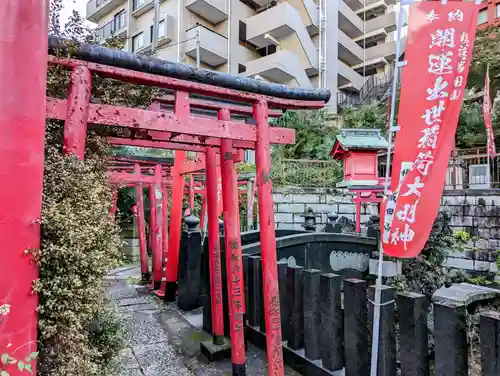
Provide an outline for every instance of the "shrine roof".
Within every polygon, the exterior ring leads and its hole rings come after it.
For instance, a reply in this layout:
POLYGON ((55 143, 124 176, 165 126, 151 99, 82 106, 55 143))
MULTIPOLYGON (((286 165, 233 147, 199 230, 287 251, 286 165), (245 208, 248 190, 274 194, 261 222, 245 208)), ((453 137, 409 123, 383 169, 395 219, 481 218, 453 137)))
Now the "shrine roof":
POLYGON ((335 143, 330 154, 334 159, 338 157, 348 150, 380 150, 387 149, 388 145, 387 140, 380 134, 380 130, 376 129, 341 129, 339 133, 336 137, 335 143))

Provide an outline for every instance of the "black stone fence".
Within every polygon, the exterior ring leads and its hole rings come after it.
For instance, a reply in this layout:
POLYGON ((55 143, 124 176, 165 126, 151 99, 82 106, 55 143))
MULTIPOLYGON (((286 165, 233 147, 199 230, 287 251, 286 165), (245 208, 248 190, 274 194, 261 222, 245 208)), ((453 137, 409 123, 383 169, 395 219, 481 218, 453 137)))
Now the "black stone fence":
MULTIPOLYGON (((342 279, 341 275, 295 266, 290 266, 285 262, 279 262, 278 270, 283 341, 285 362, 303 375, 368 376, 370 372, 371 334, 375 286, 367 286, 366 281, 356 278, 342 279), (340 287, 343 281, 343 293, 340 287)), ((378 376, 430 376, 434 368, 436 376, 465 376, 469 374, 468 357, 466 305, 450 301, 433 302, 435 348, 433 357, 429 357, 428 334, 429 299, 423 295, 409 292, 396 294, 393 288, 383 285, 378 369, 378 376)), ((245 279, 247 286, 246 339, 258 346, 265 348, 265 328, 262 298, 262 271, 260 255, 245 256, 245 279)), ((480 315, 480 345, 482 376, 498 376, 500 368, 500 315, 496 312, 485 312, 480 315)))
MULTIPOLYGON (((306 233, 302 232, 292 235, 284 236, 276 238, 277 257, 281 264, 293 266, 300 265, 307 269, 317 269, 323 272, 330 272, 339 274, 344 278, 361 278, 367 275, 370 255, 376 248, 376 239, 343 234, 329 233, 306 233)), ((260 256, 260 242, 242 245, 243 263, 245 277, 245 295, 247 299, 259 299, 251 289, 249 279, 260 273, 260 266, 253 266, 258 269, 251 269, 250 260, 260 256)), ((207 252, 204 252, 203 273, 201 296, 203 307, 203 327, 211 333, 211 315, 208 259, 207 252)), ((223 290, 224 317, 228 317, 227 278, 225 267, 225 252, 221 251, 223 290)), ((225 334, 229 335, 228 319, 226 322, 225 334)))
MULTIPOLYGON (((179 255, 178 284, 178 295, 177 299, 179 308, 188 311, 198 308, 202 305, 202 296, 205 289, 209 289, 209 274, 208 239, 205 238, 202 246, 202 236, 197 227, 199 223, 199 219, 193 216, 189 216, 184 219, 186 226, 186 230, 182 232, 179 255)), ((260 231, 250 231, 241 233, 242 244, 255 243, 259 241, 260 231)), ((292 230, 276 230, 277 237, 295 234, 306 233, 304 231, 292 230)), ((224 237, 220 236, 220 246, 222 253, 224 250, 224 237)), ((223 269, 225 271, 225 263, 224 256, 222 256, 223 269)))

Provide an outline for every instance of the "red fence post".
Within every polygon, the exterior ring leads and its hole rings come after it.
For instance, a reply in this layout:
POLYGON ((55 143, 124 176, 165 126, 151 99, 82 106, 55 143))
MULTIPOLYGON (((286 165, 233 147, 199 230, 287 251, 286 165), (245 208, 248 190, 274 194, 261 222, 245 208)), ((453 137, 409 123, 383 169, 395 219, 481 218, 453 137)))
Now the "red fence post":
POLYGON ((154 279, 153 289, 156 290, 160 289, 163 272, 164 257, 163 256, 163 244, 162 240, 163 230, 163 219, 162 196, 162 185, 161 166, 156 163, 154 173, 154 183, 152 187, 155 211, 155 222, 152 228, 153 234, 153 281, 154 279))
POLYGON ((223 302, 222 297, 222 279, 220 249, 220 242, 218 222, 217 177, 217 156, 215 148, 207 147, 206 152, 206 178, 205 197, 204 201, 207 206, 205 209, 208 213, 208 238, 209 260, 210 278, 211 300, 212 325, 213 339, 214 344, 219 345, 223 345, 224 331, 223 302))
MULTIPOLYGON (((239 221, 238 188, 237 182, 236 167, 233 160, 233 141, 228 139, 222 139, 220 152, 221 156, 222 184, 222 195, 224 210, 225 249, 228 286, 230 326, 232 364, 233 375, 246 375, 245 355, 244 332, 244 319, 245 305, 243 277, 242 254, 239 221)), ((226 109, 220 109, 219 114, 219 120, 230 120, 230 112, 226 109)))
POLYGON ((155 256, 155 239, 156 217, 156 210, 154 190, 154 183, 149 185, 148 196, 149 200, 149 229, 148 240, 149 248, 153 262, 152 269, 152 287, 154 291, 158 288, 155 284, 156 280, 158 280, 158 274, 157 276, 158 271, 155 272, 155 264, 154 260, 155 256))
POLYGON ((270 145, 268 115, 268 103, 264 100, 260 100, 254 104, 254 117, 257 127, 256 160, 258 191, 258 201, 260 229, 263 284, 264 304, 266 335, 266 342, 268 366, 268 375, 279 376, 284 376, 282 348, 282 338, 280 320, 280 309, 277 269, 276 241, 274 223, 274 205, 272 193, 270 145))
POLYGON ((175 301, 177 286, 178 268, 182 218, 182 208, 184 193, 184 178, 180 171, 185 160, 185 151, 176 151, 174 165, 171 171, 172 177, 172 191, 170 221, 170 227, 168 243, 167 263, 165 272, 166 280, 165 293, 164 297, 166 301, 175 301))
POLYGON ((86 141, 87 125, 89 108, 89 104, 91 96, 92 78, 91 72, 88 67, 82 66, 76 66, 71 73, 68 93, 66 119, 64 127, 64 143, 63 150, 65 154, 72 154, 77 156, 80 160, 84 159, 86 141))
MULTIPOLYGON (((143 187, 142 183, 137 183, 136 187, 137 215, 137 220, 139 241, 140 255, 141 269, 142 281, 149 281, 151 277, 149 270, 149 262, 148 258, 146 236, 145 225, 144 202, 143 187)), ((141 170, 139 165, 135 163, 134 168, 134 172, 137 177, 141 177, 141 170)))
MULTIPOLYGON (((38 278, 38 267, 24 251, 31 249, 40 249, 40 220, 44 163, 45 103, 47 64, 48 0, 2 0, 0 4, 0 85, 2 92, 0 99, 0 163, 3 182, 0 188, 0 201, 2 205, 0 212, 0 236, 3 242, 0 252, 0 353, 6 353, 19 359, 23 359, 37 350, 37 296, 32 293, 32 282, 38 278), (15 349, 20 350, 12 354, 15 349)), ((12 376, 21 376, 26 373, 18 369, 17 365, 10 365, 4 370, 12 376)), ((36 375, 36 361, 32 362, 32 372, 36 375)))
MULTIPOLYGON (((165 265, 165 260, 167 259, 168 249, 168 208, 169 210, 168 203, 168 188, 165 184, 162 187, 162 201, 163 217, 162 222, 163 220, 162 227, 162 251, 163 249, 162 258, 162 265, 165 265)), ((164 291, 164 288, 161 290, 164 291)))
POLYGON ((191 214, 195 214, 192 212, 194 211, 195 203, 194 176, 193 174, 189 174, 189 206, 191 214))

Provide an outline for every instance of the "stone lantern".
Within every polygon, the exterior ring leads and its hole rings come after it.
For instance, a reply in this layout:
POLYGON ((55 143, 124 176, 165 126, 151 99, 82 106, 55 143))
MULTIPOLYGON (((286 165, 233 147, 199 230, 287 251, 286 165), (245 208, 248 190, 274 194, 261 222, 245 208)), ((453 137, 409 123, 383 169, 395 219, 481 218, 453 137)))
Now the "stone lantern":
POLYGON ((309 207, 304 215, 304 222, 303 226, 306 231, 315 232, 316 230, 316 216, 312 208, 310 207, 309 207))

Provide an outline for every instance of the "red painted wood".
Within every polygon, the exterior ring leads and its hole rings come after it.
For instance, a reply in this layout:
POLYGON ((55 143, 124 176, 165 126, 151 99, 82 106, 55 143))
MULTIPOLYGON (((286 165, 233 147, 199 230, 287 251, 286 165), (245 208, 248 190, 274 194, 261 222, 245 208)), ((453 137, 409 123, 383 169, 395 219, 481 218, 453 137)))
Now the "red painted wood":
MULTIPOLYGON (((154 180, 153 176, 147 175, 136 176, 136 175, 124 172, 111 171, 108 174, 111 184, 126 185, 130 184, 134 185, 137 183, 142 183, 146 185, 152 185, 154 180)), ((172 179, 170 178, 163 178, 162 183, 170 185, 172 183, 172 179)))
POLYGON ((208 225, 209 260, 210 274, 211 303, 212 325, 212 330, 215 341, 224 336, 223 300, 222 283, 222 277, 220 247, 220 241, 218 221, 217 187, 218 183, 217 174, 217 155, 214 148, 206 148, 206 186, 207 196, 205 196, 206 209, 208 213, 207 219, 208 225))
MULTIPOLYGON (((47 53, 48 0, 1 0, 0 5, 0 87, 2 91, 0 95, 0 168, 2 180, 0 187, 0 236, 2 243, 0 250, 0 313, 0 353, 8 353, 18 359, 23 359, 37 350, 37 312, 38 298, 32 291, 32 284, 38 277, 38 268, 29 255, 24 252, 29 249, 40 249, 40 220, 42 200, 42 188, 44 165, 45 105, 47 53)), ((18 369, 17 365, 7 365, 4 370, 12 376, 22 376, 27 373, 18 369)), ((36 359, 32 364, 32 372, 36 375, 36 359)))
MULTIPOLYGON (((138 128, 148 130, 148 134, 158 141, 167 141, 202 145, 207 146, 220 146, 220 138, 230 138, 236 140, 235 147, 245 149, 255 149, 256 131, 255 126, 239 122, 221 122, 215 119, 190 116, 186 124, 170 112, 162 112, 106 105, 89 104, 89 122, 102 125, 126 127, 136 129, 138 128), (174 138, 171 133, 182 133, 174 138), (200 123, 195 129, 191 129, 192 125, 200 123), (237 135, 240 130, 244 131, 241 135, 237 135)), ((272 127, 270 131, 270 142, 274 144, 291 144, 295 142, 295 131, 287 128, 272 127)), ((53 98, 47 98, 47 118, 53 119, 64 120, 67 101, 53 98)))
MULTIPOLYGON (((244 294, 243 273, 241 243, 239 220, 238 193, 236 167, 233 160, 233 149, 231 140, 223 140, 221 144, 221 158, 222 194, 224 213, 225 249, 228 286, 230 326, 231 345, 232 365, 245 366, 244 323, 244 318, 245 308, 244 303, 245 299, 244 294)), ((219 118, 226 120, 230 120, 230 114, 228 110, 224 109, 219 111, 219 118)))
MULTIPOLYGON (((187 143, 195 145, 212 146, 216 147, 220 147, 221 139, 217 138, 192 136, 183 134, 174 137, 166 136, 167 132, 153 131, 148 131, 148 135, 154 139, 152 140, 163 141, 169 141, 183 143, 187 143)), ((255 142, 247 141, 234 141, 234 148, 251 149, 255 149, 255 142)), ((275 128, 280 130, 284 128, 282 128, 275 128)))
POLYGON ((154 210, 155 219, 154 226, 152 226, 153 240, 153 272, 154 288, 155 290, 160 288, 163 272, 164 261, 163 252, 163 242, 162 238, 163 234, 163 220, 164 214, 163 210, 162 185, 161 169, 160 165, 156 165, 154 177, 153 195, 155 211, 154 210))
POLYGON ((276 246, 274 216, 274 205, 272 193, 270 145, 268 115, 268 104, 264 101, 260 101, 254 104, 254 118, 257 124, 258 134, 256 153, 256 161, 258 192, 258 201, 260 225, 260 233, 261 245, 264 303, 266 335, 266 342, 268 366, 268 375, 279 376, 284 376, 282 348, 282 341, 278 282, 276 246))
POLYGON ((66 119, 64 127, 64 141, 63 150, 65 154, 69 154, 76 155, 79 159, 83 160, 84 158, 86 141, 87 125, 89 110, 89 104, 91 96, 92 78, 90 70, 84 66, 76 66, 71 73, 68 93, 66 119))
POLYGON ((140 72, 72 59, 58 58, 54 56, 49 56, 48 60, 50 64, 60 64, 69 67, 73 67, 81 65, 87 66, 92 71, 99 74, 100 76, 114 78, 127 82, 164 88, 179 90, 205 95, 211 97, 223 98, 248 102, 254 102, 260 100, 265 100, 272 108, 293 109, 319 109, 324 107, 324 101, 313 101, 297 100, 273 97, 230 89, 190 81, 186 81, 169 77, 159 76, 152 74, 140 72))
MULTIPOLYGON (((251 106, 240 105, 214 101, 207 100, 201 99, 193 98, 189 100, 191 108, 203 109, 208 110, 213 110, 226 109, 230 111, 235 114, 249 115, 253 115, 253 107, 251 106)), ((164 95, 164 96, 155 98, 155 101, 170 104, 175 102, 175 95, 164 95)), ((283 111, 279 110, 269 110, 269 117, 280 117, 283 115, 283 111)))
MULTIPOLYGON (((165 185, 163 185, 162 190, 162 200, 163 210, 162 241, 162 251, 163 249, 162 257, 163 263, 165 266, 165 260, 167 260, 168 250, 168 227, 169 223, 168 218, 168 187, 165 185)), ((165 288, 165 283, 163 280, 160 289, 164 294, 165 288)))
MULTIPOLYGON (((136 185, 137 215, 137 220, 139 241, 140 257, 141 269, 141 273, 143 280, 148 280, 150 276, 149 273, 149 263, 147 251, 147 246, 145 225, 144 200, 143 190, 143 186, 141 182, 136 185)), ((135 175, 139 176, 141 175, 140 166, 137 164, 135 164, 134 169, 135 175)))
POLYGON ((179 170, 185 160, 186 156, 184 151, 175 151, 175 163, 172 172, 172 196, 171 200, 172 206, 170 216, 170 226, 168 246, 168 258, 165 275, 167 283, 176 283, 178 275, 179 250, 181 234, 182 210, 184 182, 184 177, 180 174, 179 170))
MULTIPOLYGON (((191 174, 189 174, 189 206, 192 212, 194 209, 195 205, 195 201, 194 182, 194 176, 191 174)), ((206 167, 204 166, 201 168, 203 169, 206 167)))
POLYGON ((159 273, 161 273, 161 269, 159 266, 158 260, 155 261, 156 255, 155 241, 156 219, 156 210, 154 188, 155 180, 153 176, 153 181, 148 190, 149 206, 149 232, 148 239, 149 249, 152 256, 153 263, 152 268, 152 289, 154 290, 158 288, 157 285, 161 281, 161 277, 159 273))
POLYGON ((204 146, 198 145, 183 144, 174 142, 164 141, 154 141, 138 139, 133 139, 113 137, 106 138, 110 144, 115 145, 123 145, 141 147, 156 148, 172 150, 181 150, 193 152, 204 152, 205 148, 204 146))
POLYGON ((343 154, 342 158, 344 162, 344 181, 369 180, 375 181, 378 180, 378 150, 371 151, 355 150, 351 150, 343 154))

